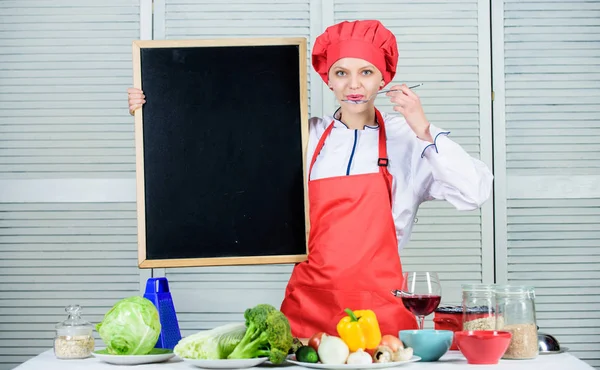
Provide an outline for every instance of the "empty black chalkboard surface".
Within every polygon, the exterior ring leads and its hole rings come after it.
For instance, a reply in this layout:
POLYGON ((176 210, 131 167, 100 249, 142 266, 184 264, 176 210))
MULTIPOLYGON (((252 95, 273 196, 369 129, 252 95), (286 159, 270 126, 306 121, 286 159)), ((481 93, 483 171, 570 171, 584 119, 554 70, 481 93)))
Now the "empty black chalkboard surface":
POLYGON ((308 130, 306 78, 306 40, 301 38, 281 38, 277 39, 248 39, 135 41, 133 45, 134 63, 134 85, 144 91, 147 100, 143 108, 135 113, 139 267, 143 268, 249 264, 294 263, 306 259, 308 224, 305 179, 305 158, 308 130))

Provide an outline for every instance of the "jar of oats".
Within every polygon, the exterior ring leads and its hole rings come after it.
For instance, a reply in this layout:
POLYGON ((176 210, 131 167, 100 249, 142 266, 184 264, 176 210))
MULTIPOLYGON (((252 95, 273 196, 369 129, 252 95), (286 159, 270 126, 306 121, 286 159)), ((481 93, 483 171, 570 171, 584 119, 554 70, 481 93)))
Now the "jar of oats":
POLYGON ((487 284, 464 284, 462 287, 462 329, 467 331, 488 330, 495 330, 496 323, 495 310, 495 299, 493 285, 487 284))
POLYGON ((538 356, 539 351, 538 346, 538 338, 535 307, 535 291, 533 287, 519 286, 499 286, 495 289, 497 321, 496 326, 498 330, 512 332, 512 337, 509 346, 502 358, 505 359, 532 359, 538 356))
POLYGON ((64 308, 68 315, 66 320, 56 325, 56 335, 54 339, 54 352, 56 357, 60 359, 80 359, 89 357, 94 350, 95 342, 92 334, 93 330, 93 325, 81 318, 81 307, 78 305, 71 305, 64 308))

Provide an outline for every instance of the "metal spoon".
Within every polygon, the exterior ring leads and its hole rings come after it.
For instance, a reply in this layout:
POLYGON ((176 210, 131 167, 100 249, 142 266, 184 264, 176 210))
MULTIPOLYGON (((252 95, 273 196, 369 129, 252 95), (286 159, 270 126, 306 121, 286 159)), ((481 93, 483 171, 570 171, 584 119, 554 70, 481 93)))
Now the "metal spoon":
MULTIPOLYGON (((368 102, 375 97, 380 94, 389 92, 394 91, 402 91, 398 89, 388 89, 386 90, 382 90, 371 96, 367 99, 361 100, 342 100, 342 102, 345 102, 353 104, 363 104, 368 102)), ((412 89, 423 85, 423 83, 418 84, 413 86, 410 86, 409 89, 412 89)))
POLYGON ((392 290, 391 293, 393 295, 396 297, 411 296, 413 296, 413 294, 408 293, 401 290, 392 290))

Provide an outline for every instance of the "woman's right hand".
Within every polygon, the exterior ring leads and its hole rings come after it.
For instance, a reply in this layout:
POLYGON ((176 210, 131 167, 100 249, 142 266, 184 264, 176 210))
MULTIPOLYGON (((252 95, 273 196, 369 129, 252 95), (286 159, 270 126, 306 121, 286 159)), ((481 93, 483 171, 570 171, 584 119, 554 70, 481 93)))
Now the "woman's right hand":
POLYGON ((146 102, 145 97, 143 91, 137 88, 127 88, 128 96, 128 101, 129 111, 130 115, 134 115, 135 110, 142 107, 142 105, 146 102))

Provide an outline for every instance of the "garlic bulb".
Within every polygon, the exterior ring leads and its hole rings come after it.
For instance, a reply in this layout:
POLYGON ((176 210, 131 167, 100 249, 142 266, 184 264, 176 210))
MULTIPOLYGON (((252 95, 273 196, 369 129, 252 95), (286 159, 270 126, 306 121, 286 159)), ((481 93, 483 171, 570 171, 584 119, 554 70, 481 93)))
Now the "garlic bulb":
POLYGON ((350 354, 347 359, 346 363, 349 364, 356 364, 360 365, 365 364, 371 364, 373 361, 372 356, 362 350, 359 348, 356 352, 350 353, 350 354))

